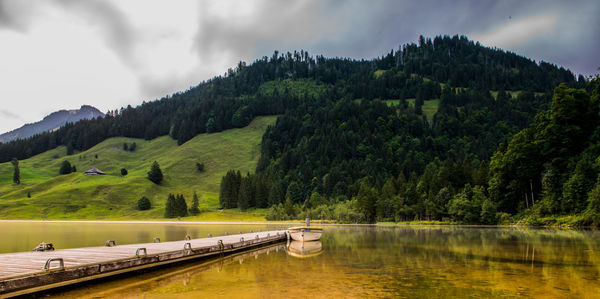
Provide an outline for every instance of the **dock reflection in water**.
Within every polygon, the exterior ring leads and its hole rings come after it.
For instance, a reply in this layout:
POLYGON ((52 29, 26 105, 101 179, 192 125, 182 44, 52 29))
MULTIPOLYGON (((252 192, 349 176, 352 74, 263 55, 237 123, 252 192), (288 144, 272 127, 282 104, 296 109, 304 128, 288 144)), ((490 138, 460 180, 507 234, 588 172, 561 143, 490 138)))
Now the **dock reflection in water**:
POLYGON ((313 257, 319 255, 323 252, 322 242, 319 240, 315 241, 309 241, 305 242, 299 241, 294 241, 288 242, 286 246, 288 255, 299 258, 306 258, 313 257))
MULTIPOLYGON (((214 272, 221 273, 227 265, 243 264, 245 260, 255 260, 264 255, 266 256, 272 254, 285 251, 286 243, 280 243, 253 250, 228 256, 223 258, 204 261, 193 262, 180 266, 170 267, 160 270, 155 270, 136 276, 128 276, 107 281, 99 281, 90 283, 65 292, 59 291, 49 291, 41 295, 44 297, 59 298, 162 298, 161 292, 155 293, 154 290, 181 288, 189 290, 195 288, 194 283, 198 284, 193 278, 209 273, 214 272)), ((167 297, 180 297, 171 294, 167 297)))

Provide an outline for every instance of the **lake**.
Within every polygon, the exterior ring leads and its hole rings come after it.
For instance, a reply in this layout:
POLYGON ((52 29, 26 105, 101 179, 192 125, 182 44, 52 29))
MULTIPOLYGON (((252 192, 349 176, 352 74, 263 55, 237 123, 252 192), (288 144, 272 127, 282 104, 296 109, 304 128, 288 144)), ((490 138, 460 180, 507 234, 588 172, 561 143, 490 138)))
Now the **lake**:
MULTIPOLYGON (((600 232, 593 230, 568 230, 484 227, 422 226, 326 226, 321 241, 316 243, 281 243, 224 258, 191 262, 176 266, 81 285, 73 288, 45 293, 43 297, 70 298, 266 298, 395 298, 399 297, 422 298, 508 297, 600 298, 600 232)), ((118 244, 148 242, 158 236, 162 241, 181 240, 188 234, 194 238, 222 234, 282 228, 286 225, 239 225, 189 224, 45 223, 1 222, 0 227, 0 252, 32 250, 40 241, 53 242, 57 248, 89 246, 101 246, 109 239, 115 239, 118 244)))

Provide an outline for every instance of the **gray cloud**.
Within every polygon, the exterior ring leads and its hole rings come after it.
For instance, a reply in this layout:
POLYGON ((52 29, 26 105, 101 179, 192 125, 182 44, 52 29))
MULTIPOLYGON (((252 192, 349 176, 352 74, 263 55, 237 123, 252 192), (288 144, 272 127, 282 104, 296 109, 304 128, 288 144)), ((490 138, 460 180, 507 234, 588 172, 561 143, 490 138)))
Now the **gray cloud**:
POLYGON ((263 43, 267 42, 277 36, 281 37, 283 32, 288 30, 289 26, 283 27, 285 20, 290 20, 290 14, 296 11, 302 13, 304 7, 312 6, 314 1, 298 2, 290 4, 286 2, 280 1, 272 3, 259 3, 259 6, 255 8, 256 13, 248 18, 244 18, 226 17, 215 15, 205 0, 200 6, 200 15, 198 31, 195 38, 195 43, 194 47, 203 61, 209 61, 225 52, 237 57, 247 57, 256 56, 256 46, 263 43), (265 9, 268 4, 271 4, 270 10, 278 12, 276 14, 270 13, 265 9))
POLYGON ((112 49, 124 64, 134 68, 138 68, 138 62, 135 55, 135 49, 136 41, 139 36, 122 11, 108 1, 94 0, 85 1, 75 0, 56 0, 60 7, 67 10, 75 15, 80 17, 90 24, 98 29, 104 41, 110 49, 112 49))
MULTIPOLYGON (((544 60, 565 65, 578 73, 589 74, 595 72, 594 53, 600 51, 600 39, 595 38, 600 32, 600 20, 596 17, 600 8, 600 1, 586 1, 569 2, 561 1, 529 1, 509 0, 505 1, 479 0, 445 1, 438 0, 408 1, 383 0, 379 1, 302 1, 298 2, 276 1, 252 2, 256 13, 237 21, 235 16, 211 11, 210 5, 205 4, 200 7, 201 15, 195 42, 195 49, 202 60, 208 61, 225 53, 233 58, 251 60, 271 53, 275 49, 284 50, 305 49, 316 54, 357 58, 372 58, 408 42, 415 42, 420 34, 426 36, 463 34, 469 36, 482 35, 516 21, 543 14, 555 14, 559 19, 559 24, 555 30, 528 37, 525 41, 512 43, 509 49, 537 60, 544 60)), ((488 46, 504 47, 504 44, 492 42, 488 46)))
POLYGON ((49 9, 56 9, 80 18, 94 27, 99 31, 102 38, 108 47, 114 51, 124 64, 133 67, 137 67, 137 62, 135 54, 135 45, 139 35, 130 23, 126 15, 110 2, 106 1, 96 0, 81 1, 77 0, 61 0, 47 1, 39 3, 28 0, 0 0, 0 28, 26 33, 34 25, 37 18, 47 13, 49 9))
POLYGON ((26 33, 30 27, 37 10, 31 5, 30 1, 25 0, 21 1, 17 0, 0 0, 0 29, 11 30, 22 33, 26 33))
POLYGON ((16 119, 20 119, 20 117, 16 114, 10 111, 6 110, 2 109, 4 110, 0 110, 0 116, 4 117, 2 118, 16 119))
POLYGON ((151 99, 159 97, 189 88, 190 86, 186 86, 186 82, 197 82, 192 85, 196 85, 202 79, 194 76, 194 74, 186 72, 181 74, 171 73, 160 76, 142 75, 138 78, 140 90, 142 93, 144 98, 151 99))
POLYGON ((98 29, 104 42, 115 54, 121 61, 125 65, 134 73, 138 82, 138 88, 140 92, 140 96, 145 99, 149 99, 162 96, 175 91, 177 87, 181 86, 181 81, 185 77, 181 74, 167 74, 151 75, 144 67, 144 62, 139 59, 137 54, 138 48, 143 39, 147 34, 141 30, 132 25, 126 15, 117 7, 108 1, 96 0, 85 1, 75 0, 56 0, 61 7, 84 20, 98 29))
MULTIPOLYGON (((93 32, 86 41, 99 40, 117 59, 117 63, 104 56, 104 49, 82 53, 80 59, 90 59, 89 72, 103 79, 118 75, 120 80, 94 93, 95 105, 109 109, 113 105, 138 103, 183 90, 215 75, 221 74, 241 60, 251 62, 276 50, 283 52, 303 49, 314 55, 321 54, 330 57, 371 58, 382 55, 403 44, 417 41, 419 35, 427 36, 463 34, 481 41, 484 45, 506 49, 537 60, 543 60, 570 68, 573 72, 589 75, 598 73, 600 45, 600 0, 563 0, 459 0, 455 1, 433 0, 379 0, 375 1, 347 0, 303 0, 299 1, 255 0, 232 1, 222 0, 197 2, 197 12, 179 1, 155 6, 148 0, 134 3, 115 0, 0 0, 0 35, 13 45, 12 55, 19 55, 19 47, 28 47, 23 53, 41 61, 48 61, 48 53, 34 46, 44 37, 55 36, 65 40, 65 32, 93 32), (47 31, 72 23, 77 30, 47 31), (94 64, 96 58, 100 61, 110 61, 105 65, 94 64), (155 18, 168 21, 154 23, 155 18)), ((46 111, 54 111, 57 106, 82 100, 77 92, 86 93, 93 84, 71 90, 68 96, 58 87, 32 91, 33 76, 13 76, 27 59, 20 59, 0 73, 10 84, 0 86, 0 95, 16 99, 12 102, 45 105, 46 111), (41 103, 39 98, 51 98, 64 102, 41 103)), ((53 82, 66 82, 77 76, 52 64, 39 65, 40 74, 55 76, 53 82)), ((0 111, 1 126, 17 126, 21 119, 10 122, 12 118, 6 111, 0 111)), ((36 117, 23 111, 22 120, 34 121, 36 117)), ((65 57, 63 66, 69 70, 69 57, 65 57)), ((16 104, 8 110, 22 112, 16 104)), ((34 79, 50 82, 41 75, 34 79)), ((60 52, 61 43, 57 43, 54 50, 60 52)), ((38 64, 32 64, 30 69, 35 72, 38 64)), ((82 66, 76 72, 88 72, 82 66)))

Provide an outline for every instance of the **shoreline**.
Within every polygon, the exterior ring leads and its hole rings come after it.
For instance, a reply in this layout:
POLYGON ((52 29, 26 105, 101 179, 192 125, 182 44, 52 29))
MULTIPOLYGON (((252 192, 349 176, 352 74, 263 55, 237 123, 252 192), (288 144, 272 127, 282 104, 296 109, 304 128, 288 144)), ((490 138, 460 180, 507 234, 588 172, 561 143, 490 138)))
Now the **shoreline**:
MULTIPOLYGON (((167 220, 163 221, 159 220, 39 220, 31 219, 33 220, 17 219, 13 220, 9 219, 0 219, 0 224, 5 223, 79 223, 102 224, 172 224, 195 225, 295 225, 304 224, 304 221, 294 221, 272 222, 267 221, 263 222, 251 221, 243 222, 245 221, 179 221, 167 220)), ((461 227, 484 228, 522 228, 545 229, 598 229, 597 227, 583 226, 579 227, 575 226, 547 226, 525 225, 514 224, 506 225, 488 225, 466 224, 440 223, 394 223, 384 222, 372 224, 350 223, 322 223, 315 219, 311 224, 321 226, 337 226, 390 227, 415 227, 419 226, 434 227, 461 227)))
MULTIPOLYGON (((55 223, 75 223, 118 224, 186 224, 188 225, 192 224, 213 225, 293 225, 304 224, 304 221, 273 222, 254 222, 232 221, 231 222, 225 221, 175 221, 167 220, 169 221, 151 220, 12 220, 0 219, 0 223, 55 223)), ((317 221, 311 221, 311 224, 322 226, 377 226, 377 224, 355 224, 333 223, 321 223, 317 221)))

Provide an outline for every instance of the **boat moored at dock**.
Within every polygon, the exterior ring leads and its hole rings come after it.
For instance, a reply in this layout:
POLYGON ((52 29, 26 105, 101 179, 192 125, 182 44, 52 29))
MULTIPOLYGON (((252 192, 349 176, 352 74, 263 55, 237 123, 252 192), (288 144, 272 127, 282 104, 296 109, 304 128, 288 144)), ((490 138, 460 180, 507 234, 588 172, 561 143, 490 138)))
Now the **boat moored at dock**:
POLYGON ((320 239, 322 234, 322 227, 297 226, 288 228, 288 232, 291 238, 296 241, 315 241, 320 239))
POLYGON ((305 226, 296 226, 288 228, 287 232, 290 238, 296 241, 315 241, 320 239, 322 234, 322 227, 310 226, 310 221, 307 217, 305 226))

